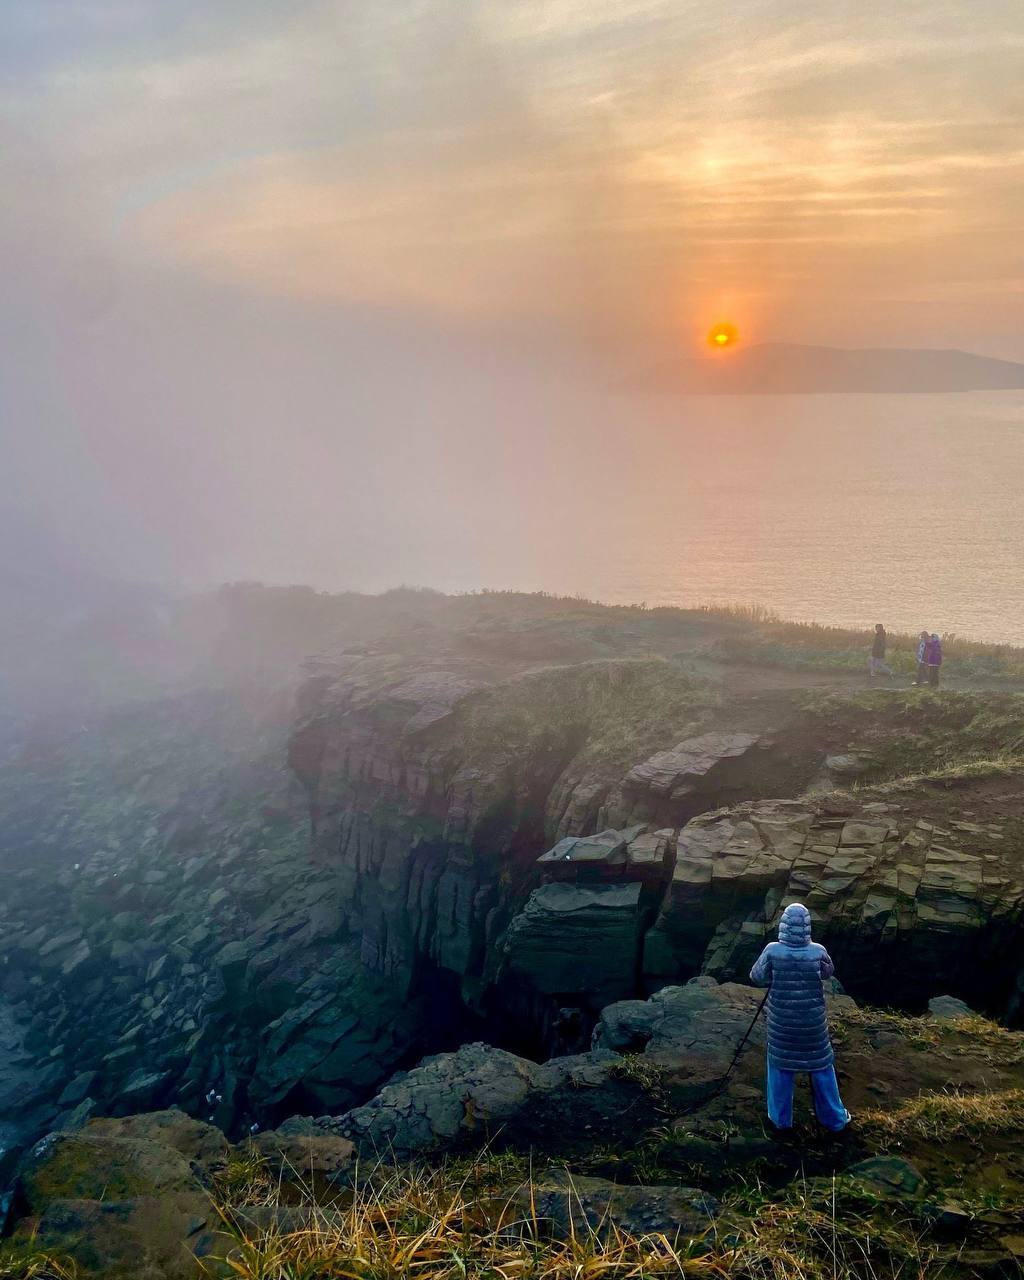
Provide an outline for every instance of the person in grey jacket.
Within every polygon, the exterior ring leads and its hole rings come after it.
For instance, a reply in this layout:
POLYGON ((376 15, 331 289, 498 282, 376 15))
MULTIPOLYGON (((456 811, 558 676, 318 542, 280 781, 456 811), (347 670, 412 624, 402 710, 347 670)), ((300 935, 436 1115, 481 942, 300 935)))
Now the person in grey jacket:
POLYGON ((785 908, 779 926, 779 941, 768 944, 751 970, 750 979, 756 986, 768 986, 767 1108, 770 1120, 779 1129, 792 1128, 795 1078, 798 1073, 809 1073, 816 1115, 824 1128, 840 1132, 851 1119, 840 1097, 828 1027, 823 982, 833 976, 834 965, 825 948, 811 940, 811 916, 805 905, 794 903, 785 908))

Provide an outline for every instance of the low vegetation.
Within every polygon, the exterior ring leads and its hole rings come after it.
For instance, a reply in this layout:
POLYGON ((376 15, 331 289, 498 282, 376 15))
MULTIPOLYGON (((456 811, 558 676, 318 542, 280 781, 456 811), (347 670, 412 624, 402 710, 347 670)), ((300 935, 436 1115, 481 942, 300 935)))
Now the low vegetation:
MULTIPOLYGON (((793 668, 828 670, 838 668, 865 670, 870 641, 870 630, 788 621, 772 611, 756 605, 708 606, 696 611, 709 618, 736 624, 735 632, 721 639, 716 647, 724 659, 793 668)), ((946 631, 942 634, 944 675, 972 679, 995 680, 1024 680, 1024 648, 969 639, 946 631)), ((887 663, 900 674, 914 675, 919 634, 888 632, 887 663)))
POLYGON ((8 1243, 0 1245, 0 1280, 76 1280, 77 1270, 72 1264, 50 1256, 31 1245, 26 1246, 8 1243))
POLYGON ((926 1093, 895 1106, 865 1113, 858 1123, 879 1138, 881 1149, 902 1145, 911 1137, 928 1141, 952 1141, 959 1138, 976 1138, 993 1134, 1007 1136, 1016 1133, 1024 1137, 1024 1088, 969 1095, 955 1089, 944 1093, 926 1093))
POLYGON ((444 730, 462 758, 485 761, 512 754, 577 753, 591 762, 612 761, 624 766, 697 729, 717 697, 707 686, 686 676, 676 665, 661 659, 627 659, 589 662, 570 668, 558 667, 525 675, 485 691, 459 709, 444 730))
POLYGON ((253 1228, 239 1210, 223 1209, 224 1222, 237 1241, 227 1265, 239 1280, 403 1280, 413 1276, 428 1280, 634 1280, 647 1275, 733 1280, 876 1280, 940 1274, 941 1249, 926 1239, 924 1227, 912 1212, 885 1206, 846 1179, 799 1180, 780 1196, 754 1182, 725 1203, 720 1221, 695 1239, 661 1234, 632 1235, 607 1220, 588 1226, 583 1219, 556 1233, 538 1214, 527 1189, 512 1195, 504 1179, 510 1169, 477 1161, 471 1173, 456 1163, 432 1170, 414 1166, 366 1181, 343 1207, 323 1208, 310 1201, 299 1215, 282 1214, 280 1224, 253 1228))

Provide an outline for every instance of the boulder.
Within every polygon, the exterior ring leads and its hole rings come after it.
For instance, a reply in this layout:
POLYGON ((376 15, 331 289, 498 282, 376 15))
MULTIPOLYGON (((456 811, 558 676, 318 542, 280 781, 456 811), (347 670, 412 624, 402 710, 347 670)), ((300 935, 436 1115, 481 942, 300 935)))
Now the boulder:
POLYGON ((225 1164, 230 1154, 230 1145, 221 1130, 210 1124, 194 1119, 182 1111, 167 1110, 123 1117, 94 1119, 89 1126, 88 1135, 97 1137, 156 1143, 169 1148, 185 1158, 192 1165, 197 1165, 208 1172, 216 1171, 225 1164))
POLYGON ((929 999, 928 1004, 928 1011, 931 1016, 941 1020, 954 1020, 965 1017, 975 1016, 975 1012, 964 1001, 949 995, 942 995, 929 999))
POLYGON ((621 831, 607 830, 591 836, 564 838, 538 859, 538 866, 548 873, 562 876, 575 875, 582 869, 594 869, 607 872, 614 869, 620 871, 625 868, 627 840, 621 831))
POLYGON ((33 1249, 72 1259, 78 1276, 103 1280, 192 1280, 232 1274, 216 1262, 234 1246, 232 1238, 218 1230, 208 1201, 200 1195, 177 1194, 124 1200, 56 1199, 47 1205, 29 1237, 33 1249))
MULTIPOLYGON (((554 1058, 540 1064, 482 1043, 466 1045, 455 1052, 428 1057, 413 1070, 397 1075, 367 1104, 339 1116, 327 1116, 314 1120, 296 1117, 280 1126, 278 1132, 290 1138, 333 1133, 353 1142, 362 1155, 393 1154, 399 1157, 484 1141, 499 1129, 508 1136, 514 1135, 517 1122, 526 1129, 538 1115, 568 1112, 584 1089, 596 1091, 613 1079, 621 1054, 642 1053, 671 1076, 672 1084, 698 1101, 722 1081, 764 995, 754 989, 698 977, 685 987, 666 988, 647 1001, 628 1000, 606 1007, 598 1021, 590 1053, 554 1058)), ((763 1022, 756 1023, 750 1036, 751 1045, 764 1044, 763 1022)))
MULTIPOLYGON (((621 1054, 641 1052, 670 1069, 675 1082, 688 1088, 697 1099, 718 1084, 728 1071, 737 1047, 750 1026, 765 994, 748 986, 716 983, 708 977, 694 979, 685 986, 664 988, 646 1001, 633 1000, 616 1003, 603 1010, 593 1033, 593 1048, 621 1054)), ((753 1046, 765 1045, 764 1018, 759 1018, 750 1031, 749 1043, 753 1046)))
POLYGON ((590 885, 555 882, 533 891, 522 912, 511 921, 504 945, 505 972, 515 975, 539 992, 566 1002, 578 1001, 596 1011, 608 1003, 635 991, 637 959, 642 938, 641 883, 628 883, 590 885))
POLYGON ((870 757, 854 752, 847 752, 827 756, 825 760, 825 767, 832 776, 840 780, 855 779, 861 777, 870 772, 874 764, 870 757))
POLYGON ((190 1163, 182 1154, 161 1142, 150 1139, 108 1136, 94 1129, 103 1121, 93 1121, 77 1132, 54 1132, 38 1142, 26 1155, 19 1170, 18 1181, 21 1198, 31 1214, 40 1213, 54 1200, 128 1200, 178 1193, 201 1193, 203 1185, 190 1163))
POLYGON ((67 1084, 57 1100, 58 1105, 64 1107, 72 1107, 83 1101, 89 1094, 92 1086, 98 1075, 95 1071, 86 1071, 79 1074, 67 1084))
POLYGON ((315 1175, 330 1180, 346 1178, 354 1166, 356 1151, 354 1144, 346 1138, 334 1134, 310 1133, 306 1134, 268 1131, 258 1135, 251 1140, 252 1147, 265 1159, 275 1173, 290 1173, 307 1180, 315 1175))
POLYGON ((596 1084, 607 1074, 611 1060, 597 1061, 591 1055, 554 1059, 542 1065, 489 1045, 474 1042, 450 1053, 427 1057, 419 1066, 394 1078, 370 1102, 343 1115, 310 1121, 290 1119, 278 1131, 290 1136, 313 1132, 338 1134, 352 1141, 363 1155, 396 1155, 400 1157, 450 1147, 471 1137, 485 1138, 494 1129, 514 1119, 536 1094, 556 1090, 572 1079, 596 1084))

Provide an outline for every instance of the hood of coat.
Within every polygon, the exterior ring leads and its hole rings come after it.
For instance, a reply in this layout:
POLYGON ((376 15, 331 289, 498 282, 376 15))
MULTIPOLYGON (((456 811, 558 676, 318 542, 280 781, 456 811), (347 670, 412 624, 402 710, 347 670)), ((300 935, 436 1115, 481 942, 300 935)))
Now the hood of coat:
POLYGON ((811 918, 810 913, 804 905, 799 903, 794 903, 785 908, 780 921, 778 934, 780 942, 787 946, 794 947, 806 946, 811 940, 811 918))

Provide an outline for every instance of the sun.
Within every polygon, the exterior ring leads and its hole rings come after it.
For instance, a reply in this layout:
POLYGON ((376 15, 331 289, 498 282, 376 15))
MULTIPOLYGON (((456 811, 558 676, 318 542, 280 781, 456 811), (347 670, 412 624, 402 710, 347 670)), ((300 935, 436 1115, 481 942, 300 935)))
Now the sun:
POLYGON ((711 346, 717 349, 724 349, 736 345, 738 338, 738 332, 735 326, 727 322, 719 322, 714 325, 708 335, 708 341, 711 346))

